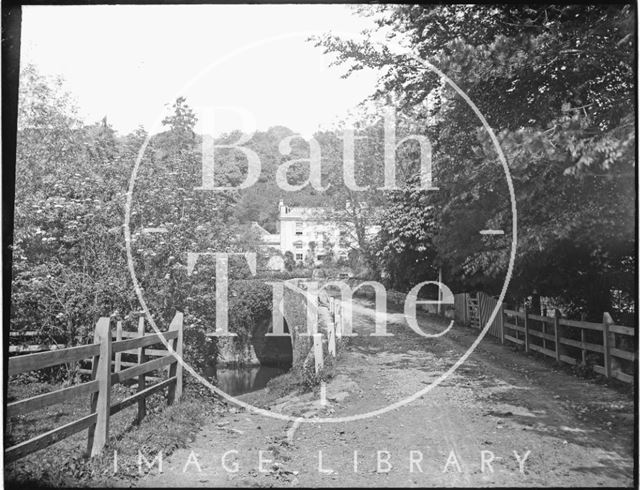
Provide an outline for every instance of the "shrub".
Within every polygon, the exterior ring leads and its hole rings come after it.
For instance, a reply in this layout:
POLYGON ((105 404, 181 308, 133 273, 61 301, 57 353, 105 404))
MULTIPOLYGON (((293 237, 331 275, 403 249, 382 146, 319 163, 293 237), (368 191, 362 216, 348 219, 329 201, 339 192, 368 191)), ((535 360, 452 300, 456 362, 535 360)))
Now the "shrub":
POLYGON ((263 271, 257 274, 256 279, 261 279, 269 281, 284 280, 299 278, 306 278, 311 277, 311 271, 308 269, 298 269, 291 271, 263 271))
POLYGON ((336 360, 325 348, 323 351, 323 366, 317 374, 315 371, 315 366, 313 350, 310 351, 303 363, 300 376, 302 384, 306 390, 312 390, 321 384, 321 382, 327 382, 335 375, 336 367, 336 360))
MULTIPOLYGON (((201 323, 198 319, 185 318, 183 345, 183 358, 185 362, 195 369, 198 373, 203 374, 210 363, 216 359, 217 355, 217 344, 211 338, 206 336, 206 326, 201 323)), ((191 376, 186 379, 193 379, 191 376)))
POLYGON ((264 282, 260 280, 242 280, 240 281, 235 281, 231 284, 229 294, 229 329, 240 337, 245 339, 251 336, 255 327, 260 319, 270 314, 272 307, 272 288, 264 282))

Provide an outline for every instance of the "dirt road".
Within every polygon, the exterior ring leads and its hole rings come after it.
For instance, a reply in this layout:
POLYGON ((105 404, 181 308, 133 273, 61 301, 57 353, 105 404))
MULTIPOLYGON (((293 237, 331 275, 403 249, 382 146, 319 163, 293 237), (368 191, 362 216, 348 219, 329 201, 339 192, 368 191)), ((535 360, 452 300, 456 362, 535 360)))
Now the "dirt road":
MULTIPOLYGON (((228 414, 217 423, 203 428, 191 447, 177 452, 164 460, 162 474, 156 468, 136 484, 143 486, 602 486, 633 486, 633 397, 603 385, 568 374, 549 363, 519 353, 486 338, 459 369, 430 392, 406 406, 371 418, 351 422, 324 424, 286 422, 244 411, 228 414)), ((371 303, 361 300, 354 306, 354 331, 359 333, 340 354, 336 376, 327 386, 327 405, 321 405, 318 393, 293 394, 275 399, 267 392, 245 395, 246 402, 270 405, 271 410, 309 418, 314 416, 345 417, 381 408, 421 390, 450 367, 476 338, 476 331, 458 326, 439 339, 420 337, 406 326, 402 313, 387 313, 391 337, 369 337, 375 321, 371 303)), ((447 327, 446 322, 419 315, 419 324, 425 332, 437 333, 447 327)), ((144 455, 151 461, 155 454, 144 455)))

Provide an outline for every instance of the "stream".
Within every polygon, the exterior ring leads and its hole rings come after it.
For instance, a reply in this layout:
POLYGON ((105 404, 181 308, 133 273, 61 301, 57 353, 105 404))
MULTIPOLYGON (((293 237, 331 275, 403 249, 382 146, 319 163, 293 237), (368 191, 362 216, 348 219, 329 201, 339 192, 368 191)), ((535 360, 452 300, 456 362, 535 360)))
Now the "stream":
POLYGON ((250 366, 229 368, 225 367, 210 366, 206 370, 206 376, 209 378, 217 378, 216 386, 229 395, 236 396, 259 390, 265 387, 268 381, 289 371, 289 367, 263 366, 250 366))

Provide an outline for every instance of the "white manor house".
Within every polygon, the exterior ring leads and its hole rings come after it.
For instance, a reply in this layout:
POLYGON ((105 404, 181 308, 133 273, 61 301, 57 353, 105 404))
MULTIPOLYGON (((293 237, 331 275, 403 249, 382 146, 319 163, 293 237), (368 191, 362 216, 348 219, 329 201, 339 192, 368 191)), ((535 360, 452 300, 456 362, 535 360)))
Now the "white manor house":
MULTIPOLYGON (((353 226, 349 221, 341 217, 341 213, 329 208, 317 207, 287 207, 281 199, 279 205, 279 220, 277 226, 279 233, 270 233, 256 223, 252 223, 252 228, 260 234, 262 242, 266 247, 266 251, 270 256, 267 267, 272 270, 284 270, 284 257, 287 252, 291 252, 296 263, 311 263, 315 266, 323 262, 327 255, 332 254, 335 261, 341 258, 346 259, 350 250, 357 248, 353 226)), ((376 225, 367 228, 367 234, 378 234, 380 227, 376 225)))

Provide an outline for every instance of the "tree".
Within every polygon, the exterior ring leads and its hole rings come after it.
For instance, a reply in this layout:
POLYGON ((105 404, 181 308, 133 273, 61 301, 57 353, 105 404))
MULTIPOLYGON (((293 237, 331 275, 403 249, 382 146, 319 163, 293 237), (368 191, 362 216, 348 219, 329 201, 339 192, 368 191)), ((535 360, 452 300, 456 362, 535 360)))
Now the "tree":
POLYGON ((378 224, 380 216, 380 209, 386 204, 386 195, 377 190, 383 183, 383 168, 380 164, 384 152, 383 139, 383 125, 381 120, 363 120, 358 123, 350 136, 339 127, 331 131, 318 132, 314 136, 322 148, 322 159, 323 177, 329 187, 326 193, 329 205, 326 219, 335 222, 342 235, 342 246, 347 245, 359 255, 372 276, 378 276, 378 263, 375 256, 374 239, 369 231, 371 227, 378 224), (353 175, 345 177, 345 167, 348 159, 352 159, 353 175), (353 138, 352 154, 345 147, 345 138, 353 138), (352 178, 353 182, 346 183, 345 178, 352 178), (361 190, 353 190, 356 185, 361 190))
POLYGON ((308 245, 308 252, 305 259, 304 263, 307 268, 312 268, 315 264, 316 253, 316 249, 317 245, 315 241, 310 241, 308 245))
POLYGON ((405 290, 419 282, 437 279, 438 273, 437 252, 433 240, 437 232, 433 209, 430 205, 430 198, 428 192, 416 190, 412 192, 395 192, 391 194, 389 205, 385 208, 382 218, 382 224, 381 233, 377 236, 376 253, 381 269, 385 271, 385 280, 388 286, 398 290, 405 290))
MULTIPOLYGON (((257 183, 247 188, 234 191, 239 199, 233 215, 241 223, 256 222, 272 233, 276 232, 276 228, 279 218, 278 202, 285 198, 290 205, 303 205, 307 206, 322 205, 326 204, 326 197, 309 186, 295 193, 288 192, 280 188, 276 181, 276 173, 279 166, 286 162, 307 158, 309 154, 308 145, 300 138, 294 138, 291 142, 291 153, 283 156, 278 145, 286 138, 292 137, 296 134, 291 129, 281 126, 274 126, 265 131, 256 131, 244 146, 257 154, 261 164, 261 172, 257 183)), ((216 179, 220 178, 220 185, 237 186, 243 182, 247 173, 247 161, 243 154, 235 150, 222 148, 216 151, 216 179)), ((300 184, 307 179, 309 172, 308 165, 299 162, 292 165, 287 173, 289 181, 293 184, 300 184)), ((217 138, 216 144, 234 144, 240 136, 240 132, 235 131, 217 138)))
POLYGON ((286 270, 289 272, 293 271, 293 270, 296 266, 296 264, 294 256, 292 252, 290 251, 286 251, 285 254, 284 265, 286 270))
MULTIPOLYGON (((96 320, 103 315, 132 322, 140 306, 129 274, 123 229, 126 197, 132 165, 148 135, 142 128, 124 137, 119 137, 104 118, 100 123, 87 125, 78 120, 71 96, 65 92, 62 81, 44 78, 31 66, 26 66, 21 74, 17 155, 11 329, 37 328, 42 341, 73 344, 91 339, 96 320)), ((198 138, 193 134, 194 116, 185 101, 179 99, 174 106, 174 113, 164 120, 169 130, 150 138, 135 183, 130 227, 133 259, 137 278, 144 290, 144 297, 160 328, 165 328, 177 309, 185 312, 185 323, 192 329, 203 331, 215 322, 215 267, 213 261, 202 257, 192 275, 186 273, 187 252, 244 251, 247 245, 236 239, 232 214, 235 195, 231 193, 208 193, 194 190, 200 178, 198 138), (144 227, 166 228, 166 233, 144 233, 144 227)), ((238 303, 236 290, 248 290, 238 281, 251 275, 245 262, 230 260, 230 309, 238 303)))
MULTIPOLYGON (((510 290, 513 300, 521 300, 532 293, 558 297, 565 304, 581 304, 593 320, 610 308, 611 290, 629 283, 620 277, 634 273, 629 265, 634 246, 634 183, 629 177, 635 173, 633 83, 634 22, 630 6, 527 6, 439 5, 430 6, 390 5, 364 9, 375 16, 381 26, 392 27, 392 36, 403 37, 415 55, 429 60, 462 87, 497 132, 513 178, 519 216, 516 264, 510 290), (561 276, 556 257, 583 257, 565 263, 561 276), (597 288, 593 284, 593 277, 599 277, 597 288)), ((424 214, 412 234, 403 236, 403 226, 391 217, 396 236, 420 245, 420 233, 430 228, 437 261, 444 267, 445 277, 463 289, 480 288, 496 293, 502 284, 509 259, 511 216, 507 188, 497 156, 488 135, 466 103, 418 63, 367 43, 358 44, 327 35, 315 42, 338 55, 337 62, 349 64, 351 71, 370 65, 383 72, 375 98, 393 97, 404 114, 423 124, 422 132, 433 141, 436 152, 435 181, 440 190, 429 195, 428 202, 433 208, 434 228, 429 225, 432 216, 424 214), (505 236, 479 236, 481 229, 505 229, 505 236)), ((422 198, 407 193, 406 200, 418 207, 422 198)), ((398 263, 391 255, 386 263, 398 263)), ((409 263, 409 256, 399 262, 409 263)))
POLYGON ((323 242, 324 248, 322 252, 323 256, 322 262, 324 266, 329 267, 334 266, 336 262, 336 255, 334 251, 334 244, 328 240, 323 242))
POLYGON ((178 97, 172 106, 173 112, 163 119, 162 124, 169 127, 168 140, 169 144, 174 151, 185 151, 189 152, 193 150, 193 146, 196 141, 196 136, 194 131, 194 127, 197 121, 195 114, 192 109, 188 106, 184 97, 178 97))
POLYGON ((11 324, 14 329, 37 327, 42 339, 72 344, 90 334, 97 318, 124 309, 128 311, 135 309, 133 290, 130 285, 122 251, 122 190, 126 184, 126 167, 118 149, 119 143, 107 121, 85 127, 79 119, 71 96, 65 91, 62 79, 52 80, 39 74, 33 66, 27 65, 21 73, 16 169, 16 184, 11 324))

